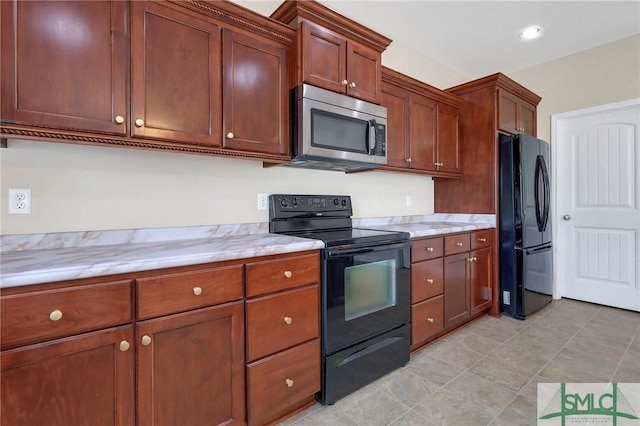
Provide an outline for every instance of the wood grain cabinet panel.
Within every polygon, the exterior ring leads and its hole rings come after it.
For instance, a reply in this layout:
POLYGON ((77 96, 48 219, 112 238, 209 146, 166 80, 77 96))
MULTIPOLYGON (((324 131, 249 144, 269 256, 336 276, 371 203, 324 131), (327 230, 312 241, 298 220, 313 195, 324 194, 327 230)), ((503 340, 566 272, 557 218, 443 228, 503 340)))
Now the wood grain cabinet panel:
POLYGON ((4 351, 1 355, 1 399, 0 424, 13 426, 60 425, 130 426, 135 418, 134 368, 133 327, 129 325, 4 351))
POLYGON ((285 46, 272 43, 226 29, 223 32, 223 131, 224 138, 223 147, 237 150, 275 154, 289 154, 289 101, 288 50, 285 46))
POLYGON ((452 328, 464 322, 470 318, 470 304, 468 274, 469 253, 463 253, 444 257, 444 326, 447 328, 452 328))
POLYGON ((183 142, 198 145, 221 146, 221 67, 220 28, 209 21, 166 4, 135 0, 131 4, 132 16, 131 23, 132 29, 131 54, 132 108, 131 131, 133 136, 183 142))
POLYGON ((460 156, 461 148, 459 134, 459 121, 461 112, 459 108, 455 108, 445 104, 438 104, 437 141, 437 161, 438 171, 459 174, 461 173, 460 156))
POLYGON ((521 133, 536 136, 536 106, 526 101, 520 97, 506 90, 498 89, 498 129, 506 133, 515 134, 521 133))
POLYGON ((471 238, 469 233, 463 233, 465 234, 460 234, 448 236, 444 236, 444 253, 446 256, 459 253, 466 252, 470 251, 471 242, 471 238))
POLYGON ((23 124, 60 129, 73 129, 122 135, 127 133, 126 123, 128 118, 127 62, 127 3, 118 1, 66 1, 44 2, 2 1, 0 5, 1 23, 1 84, 0 118, 3 123, 23 124))
POLYGON ((320 390, 320 347, 319 340, 312 341, 263 359, 247 366, 248 406, 248 424, 253 425, 267 424, 272 420, 282 414, 287 407, 294 405, 307 396, 312 395, 320 390))
POLYGON ((415 304, 412 308, 411 322, 412 326, 412 344, 416 344, 433 336, 442 331, 444 327, 443 320, 443 296, 441 295, 415 304))
POLYGON ((382 103, 387 109, 387 166, 403 168, 408 167, 410 158, 408 117, 409 105, 409 97, 408 93, 384 81, 382 83, 382 103))
POLYGON ((412 263, 435 258, 442 257, 444 253, 444 241, 443 237, 436 237, 434 238, 424 238, 413 240, 411 254, 411 259, 412 263))
POLYGON ((138 295, 137 318, 143 319, 190 310, 236 300, 242 299, 244 282, 243 265, 239 265, 158 276, 137 279, 136 283, 137 297, 138 295))
POLYGON ((293 288, 319 282, 320 278, 319 259, 319 255, 317 253, 309 255, 297 255, 283 256, 277 259, 247 263, 246 266, 246 296, 251 297, 269 293, 293 288))
POLYGON ((469 266, 470 294, 471 315, 478 313, 490 307, 493 300, 492 270, 493 258, 491 247, 470 251, 470 257, 472 261, 469 266))
POLYGON ((247 343, 247 361, 250 362, 276 352, 319 337, 319 308, 320 304, 319 295, 319 287, 315 285, 246 301, 247 343))
POLYGON ((443 263, 442 258, 438 258, 430 260, 412 264, 411 271, 412 292, 411 297, 412 303, 417 303, 443 293, 443 263))
POLYGON ((381 99, 381 54, 376 50, 357 43, 350 40, 347 44, 347 72, 346 77, 348 82, 347 87, 347 95, 375 103, 380 103, 381 99))
POLYGON ((301 21, 299 31, 302 42, 302 56, 300 60, 303 81, 318 87, 344 94, 346 85, 342 83, 346 79, 347 39, 321 26, 308 21, 301 21))
POLYGON ((138 418, 139 426, 152 425, 156 426, 181 424, 188 425, 244 425, 244 336, 243 305, 242 301, 139 322, 136 327, 138 418))
POLYGON ((122 324, 132 321, 131 280, 118 281, 47 290, 33 291, 0 297, 1 333, 2 349, 49 340, 122 324))
POLYGON ((411 95, 409 110, 410 163, 411 167, 423 170, 430 170, 435 171, 437 168, 437 150, 436 137, 437 103, 425 97, 417 95, 411 95))

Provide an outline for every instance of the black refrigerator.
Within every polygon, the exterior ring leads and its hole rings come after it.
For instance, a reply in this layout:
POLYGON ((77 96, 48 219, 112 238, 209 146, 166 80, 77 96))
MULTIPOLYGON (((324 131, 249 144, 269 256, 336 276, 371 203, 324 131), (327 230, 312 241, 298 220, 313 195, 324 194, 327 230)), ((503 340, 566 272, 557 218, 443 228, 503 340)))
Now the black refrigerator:
POLYGON ((499 137, 499 215, 501 311, 515 318, 524 320, 528 315, 539 310, 552 301, 552 242, 550 204, 551 197, 550 190, 550 150, 548 142, 526 135, 501 135, 499 137))

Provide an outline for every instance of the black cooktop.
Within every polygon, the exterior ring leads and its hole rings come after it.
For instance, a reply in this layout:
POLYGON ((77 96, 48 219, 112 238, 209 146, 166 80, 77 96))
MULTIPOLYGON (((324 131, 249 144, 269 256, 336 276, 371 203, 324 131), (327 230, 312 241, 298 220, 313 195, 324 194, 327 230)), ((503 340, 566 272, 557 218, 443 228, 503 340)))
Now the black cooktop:
POLYGON ((389 244, 406 241, 410 238, 410 234, 405 232, 388 231, 364 228, 348 228, 344 229, 335 229, 312 231, 314 230, 291 232, 285 234, 298 237, 322 240, 326 247, 348 246, 359 247, 370 245, 376 245, 389 244))
POLYGON ((269 226, 270 232, 321 240, 325 243, 325 247, 335 247, 342 246, 359 248, 370 245, 390 244, 409 240, 411 234, 404 232, 389 231, 367 228, 353 228, 351 219, 352 209, 350 196, 338 195, 306 195, 272 194, 269 199, 270 207, 269 211, 270 221, 269 226))

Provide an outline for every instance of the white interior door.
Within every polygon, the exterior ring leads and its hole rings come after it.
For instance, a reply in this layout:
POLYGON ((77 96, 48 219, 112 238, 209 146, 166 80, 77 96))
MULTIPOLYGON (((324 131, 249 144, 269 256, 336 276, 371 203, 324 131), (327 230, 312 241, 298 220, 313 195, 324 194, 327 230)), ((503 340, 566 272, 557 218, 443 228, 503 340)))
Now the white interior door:
POLYGON ((640 99, 553 116, 553 137, 555 180, 555 245, 556 287, 562 296, 640 312, 640 99))

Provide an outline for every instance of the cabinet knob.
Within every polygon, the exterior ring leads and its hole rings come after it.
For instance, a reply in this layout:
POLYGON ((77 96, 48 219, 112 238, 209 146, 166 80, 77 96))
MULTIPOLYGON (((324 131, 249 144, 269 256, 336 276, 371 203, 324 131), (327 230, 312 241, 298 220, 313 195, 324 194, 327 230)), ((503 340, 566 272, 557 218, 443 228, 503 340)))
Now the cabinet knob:
POLYGON ((57 309, 50 313, 49 317, 51 321, 57 321, 61 319, 63 315, 61 311, 57 309))
POLYGON ((115 118, 115 122, 118 124, 120 124, 124 123, 125 120, 123 116, 119 115, 118 114, 115 118))
POLYGON ((435 162, 434 165, 437 166, 442 166, 445 164, 440 162, 435 162))
POLYGON ((292 318, 287 316, 284 317, 284 322, 288 325, 290 325, 292 322, 292 318))
POLYGON ((287 278, 291 278, 293 274, 292 273, 291 271, 287 270, 285 271, 284 272, 284 276, 287 278))
POLYGON ((486 238, 478 238, 478 241, 482 242, 486 242, 487 241, 486 238))
POLYGON ((428 247, 424 249, 426 250, 426 251, 431 253, 434 252, 434 248, 432 247, 428 247))
POLYGON ((463 246, 463 243, 459 242, 458 243, 457 241, 456 246, 461 247, 463 246))
POLYGON ((119 350, 123 352, 127 351, 130 347, 130 343, 124 340, 120 342, 119 346, 119 350))
POLYGON ((434 318, 430 317, 426 319, 428 320, 427 321, 431 323, 432 325, 434 322, 434 318))
POLYGON ((475 263, 477 261, 477 257, 474 257, 472 258, 475 263))
POLYGON ((412 161, 412 159, 411 158, 407 158, 405 161, 408 163, 411 163, 412 161))
POLYGON ((143 126, 144 124, 144 120, 143 120, 139 118, 135 120, 135 126, 139 128, 143 126))
POLYGON ((200 287, 194 287, 193 290, 194 295, 197 296, 201 295, 202 293, 202 288, 200 287))
POLYGON ((426 282, 430 284, 433 284, 434 282, 434 280, 430 278, 426 279, 426 282))
POLYGON ((356 83, 355 82, 351 82, 349 85, 349 87, 354 88, 356 87, 356 83))
POLYGON ((143 337, 142 335, 141 341, 142 345, 146 346, 150 344, 152 340, 150 336, 146 335, 144 335, 143 337))
POLYGON ((234 138, 234 134, 232 132, 228 132, 230 133, 227 133, 226 137, 229 139, 233 139, 234 138))
POLYGON ((348 82, 346 79, 344 80, 342 80, 341 83, 343 86, 347 86, 348 82))
POLYGON ((294 381, 291 379, 287 378, 285 381, 286 386, 290 388, 293 387, 294 381))

